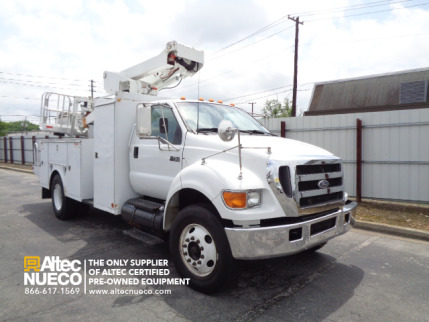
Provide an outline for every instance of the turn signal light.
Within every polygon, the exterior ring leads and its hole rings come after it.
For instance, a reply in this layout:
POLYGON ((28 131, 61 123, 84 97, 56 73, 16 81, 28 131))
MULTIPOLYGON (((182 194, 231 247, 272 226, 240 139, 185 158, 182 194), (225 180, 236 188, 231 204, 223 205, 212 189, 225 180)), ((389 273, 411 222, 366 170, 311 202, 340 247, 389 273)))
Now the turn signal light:
POLYGON ((247 202, 247 194, 244 192, 236 192, 224 191, 223 194, 223 198, 227 206, 231 208, 238 209, 242 209, 246 208, 247 202))

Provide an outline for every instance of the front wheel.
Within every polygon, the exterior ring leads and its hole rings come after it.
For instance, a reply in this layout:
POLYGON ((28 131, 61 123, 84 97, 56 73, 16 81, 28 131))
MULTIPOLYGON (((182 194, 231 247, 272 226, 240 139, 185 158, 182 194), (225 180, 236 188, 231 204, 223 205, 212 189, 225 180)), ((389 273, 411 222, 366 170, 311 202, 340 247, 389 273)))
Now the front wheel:
POLYGON ((220 222, 209 208, 203 205, 192 205, 183 209, 179 212, 173 225, 170 234, 170 252, 176 268, 181 276, 190 279, 189 285, 196 290, 207 293, 211 293, 220 289, 229 279, 233 273, 233 260, 229 244, 223 227, 220 222))

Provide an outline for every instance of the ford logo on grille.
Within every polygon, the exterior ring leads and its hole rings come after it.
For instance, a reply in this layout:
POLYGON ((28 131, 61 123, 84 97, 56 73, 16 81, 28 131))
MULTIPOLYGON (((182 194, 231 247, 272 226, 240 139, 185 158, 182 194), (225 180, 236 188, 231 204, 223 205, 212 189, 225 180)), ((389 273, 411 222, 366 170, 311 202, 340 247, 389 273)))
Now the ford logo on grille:
POLYGON ((318 183, 318 187, 321 189, 326 189, 328 188, 330 184, 328 180, 320 180, 318 183))

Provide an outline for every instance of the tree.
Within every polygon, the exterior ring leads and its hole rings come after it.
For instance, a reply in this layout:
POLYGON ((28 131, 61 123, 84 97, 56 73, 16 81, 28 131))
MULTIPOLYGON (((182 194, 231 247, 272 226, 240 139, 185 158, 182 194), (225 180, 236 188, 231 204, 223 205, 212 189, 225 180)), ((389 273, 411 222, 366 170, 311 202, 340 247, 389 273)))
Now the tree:
POLYGON ((27 120, 21 120, 23 121, 8 122, 4 122, 0 121, 0 136, 4 136, 8 133, 13 132, 34 131, 35 131, 39 130, 39 126, 30 122, 27 120))
POLYGON ((5 136, 7 134, 7 130, 6 123, 0 120, 0 136, 5 136))
POLYGON ((279 118, 282 117, 291 117, 292 109, 290 102, 288 98, 284 98, 283 106, 277 99, 269 100, 265 101, 265 106, 262 112, 263 112, 264 116, 269 117, 279 118))

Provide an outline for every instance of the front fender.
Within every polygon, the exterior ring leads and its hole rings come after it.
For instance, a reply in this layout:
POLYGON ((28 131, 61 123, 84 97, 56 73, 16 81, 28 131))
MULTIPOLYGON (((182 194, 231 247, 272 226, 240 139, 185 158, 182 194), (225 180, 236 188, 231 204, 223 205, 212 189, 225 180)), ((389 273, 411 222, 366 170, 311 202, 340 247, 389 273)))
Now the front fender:
POLYGON ((167 197, 164 229, 167 229, 171 223, 171 216, 178 212, 178 192, 183 189, 192 189, 198 191, 211 201, 213 205, 223 219, 237 220, 237 214, 239 211, 241 217, 247 212, 251 211, 255 213, 255 209, 249 210, 234 210, 228 209, 224 204, 220 193, 224 190, 238 190, 261 189, 266 188, 266 184, 256 174, 246 167, 243 167, 241 179, 239 179, 240 171, 238 164, 226 161, 214 160, 207 160, 203 165, 201 161, 196 162, 182 170, 174 179, 167 197))

